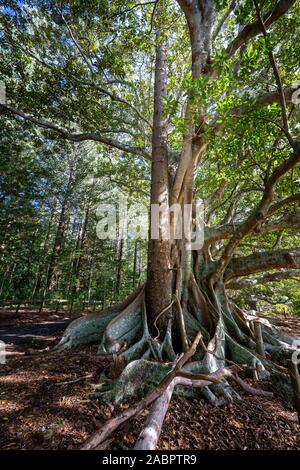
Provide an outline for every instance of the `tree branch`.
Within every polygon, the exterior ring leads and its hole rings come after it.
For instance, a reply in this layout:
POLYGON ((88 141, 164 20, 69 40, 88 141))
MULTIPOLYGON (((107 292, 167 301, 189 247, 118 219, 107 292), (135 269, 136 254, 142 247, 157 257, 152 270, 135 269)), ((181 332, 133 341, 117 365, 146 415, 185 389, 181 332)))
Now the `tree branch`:
MULTIPOLYGON (((260 233, 268 233, 276 231, 291 230, 296 230, 300 229, 300 219, 298 215, 288 213, 276 220, 261 225, 258 231, 260 233)), ((234 234, 234 232, 243 227, 244 222, 232 222, 230 223, 224 224, 217 227, 206 227, 204 235, 206 243, 211 243, 223 239, 227 239, 234 234)), ((295 194, 297 195, 290 196, 272 205, 269 210, 266 217, 264 219, 264 223, 276 212, 282 208, 295 202, 300 201, 300 194, 295 194)), ((249 232, 250 237, 253 232, 249 232)))
POLYGON ((260 9, 258 5, 257 0, 253 0, 261 30, 265 40, 265 43, 268 49, 269 60, 272 67, 277 86, 277 89, 279 97, 281 108, 283 127, 284 132, 292 148, 294 147, 294 141, 290 133, 288 119, 286 109, 286 104, 281 77, 278 70, 273 52, 268 46, 267 41, 267 31, 263 20, 261 14, 260 9))
MULTIPOLYGON (((255 97, 255 104, 258 106, 265 106, 270 105, 277 102, 280 102, 280 98, 278 90, 264 93, 255 97)), ((231 116, 236 118, 240 117, 245 112, 245 118, 249 118, 249 104, 244 104, 231 109, 231 116)), ((282 91, 285 99, 285 103, 292 103, 292 97, 293 93, 297 90, 297 88, 289 87, 284 87, 282 91)), ((218 133, 224 126, 223 122, 220 124, 216 122, 219 120, 219 116, 217 114, 208 125, 208 127, 214 129, 218 133)), ((282 126, 279 126, 278 123, 274 123, 282 129, 282 126)))
POLYGON ((149 153, 142 149, 128 145, 112 139, 108 138, 96 133, 70 133, 65 129, 51 122, 33 116, 9 105, 5 105, 0 103, 0 110, 1 112, 5 111, 18 116, 39 126, 53 131, 55 132, 63 139, 75 142, 80 142, 88 140, 97 141, 109 146, 131 154, 151 160, 151 157, 149 153))
POLYGON ((204 206, 206 207, 213 204, 213 203, 222 198, 227 184, 226 180, 223 178, 220 183, 219 187, 208 197, 204 200, 204 206))
POLYGON ((226 282, 234 278, 248 275, 260 272, 268 271, 272 269, 279 269, 283 268, 288 269, 300 269, 300 248, 293 248, 289 250, 285 249, 276 251, 269 251, 258 253, 243 257, 232 258, 225 271, 224 275, 224 279, 226 282))
POLYGON ((214 274, 215 277, 221 276, 224 272, 233 254, 235 249, 239 244, 243 238, 253 231, 267 217, 274 195, 275 187, 278 182, 286 173, 297 165, 300 161, 300 143, 296 141, 294 150, 290 157, 286 160, 284 160, 282 164, 276 167, 266 183, 264 192, 260 202, 256 208, 245 221, 234 233, 223 252, 222 256, 218 262, 218 266, 214 274))
POLYGON ((299 216, 291 214, 288 214, 277 220, 263 225, 259 228, 258 232, 262 234, 267 233, 286 230, 299 230, 300 228, 300 220, 299 216))
MULTIPOLYGON (((227 48, 227 53, 232 56, 241 46, 247 42, 252 38, 258 35, 261 31, 260 27, 260 23, 261 22, 257 21, 252 23, 245 26, 242 30, 227 48)), ((297 0, 280 0, 274 8, 263 16, 263 21, 267 29, 277 20, 289 10, 294 4, 297 0)))
POLYGON ((212 38, 213 42, 215 40, 222 28, 225 22, 230 15, 233 10, 234 10, 236 6, 237 0, 232 0, 232 1, 228 8, 222 16, 214 31, 213 30, 212 38))
POLYGON ((296 202, 300 202, 300 193, 299 193, 292 195, 282 200, 275 203, 269 208, 268 215, 269 216, 273 214, 282 208, 288 205, 290 205, 296 202))
MULTIPOLYGON (((9 31, 5 28, 6 33, 10 38, 10 40, 14 45, 17 49, 20 49, 26 54, 45 67, 57 72, 71 80, 81 85, 81 86, 94 88, 97 91, 103 95, 108 96, 112 101, 116 101, 121 103, 128 107, 145 123, 152 129, 152 124, 146 119, 136 107, 126 100, 118 95, 108 90, 97 83, 93 81, 89 80, 83 80, 61 68, 59 68, 49 63, 42 59, 34 53, 29 49, 16 42, 14 38, 11 35, 9 31)), ((88 66, 91 72, 91 67, 86 58, 82 50, 80 48, 82 58, 88 66)), ((80 47, 76 42, 77 48, 80 47)), ((75 41, 74 37, 72 41, 75 41)))
POLYGON ((282 280, 288 279, 298 281, 300 280, 300 269, 296 269, 294 270, 289 270, 270 272, 265 273, 264 275, 252 278, 240 279, 235 279, 226 284, 227 288, 236 290, 241 289, 248 287, 252 287, 255 285, 264 284, 267 282, 278 282, 282 280))

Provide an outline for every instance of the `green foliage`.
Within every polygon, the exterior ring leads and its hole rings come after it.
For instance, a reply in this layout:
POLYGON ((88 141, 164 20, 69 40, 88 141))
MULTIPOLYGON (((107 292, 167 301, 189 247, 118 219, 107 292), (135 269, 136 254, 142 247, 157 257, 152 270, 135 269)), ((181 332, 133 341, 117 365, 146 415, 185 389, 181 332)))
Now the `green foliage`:
POLYGON ((54 265, 54 271, 49 291, 45 294, 48 301, 62 299, 68 299, 74 301, 74 308, 82 308, 83 301, 89 302, 92 308, 94 300, 99 301, 98 308, 126 295, 143 280, 145 261, 145 245, 138 241, 136 267, 134 269, 134 241, 128 243, 127 251, 123 253, 121 264, 121 279, 118 293, 116 293, 116 274, 119 263, 115 244, 108 240, 98 240, 96 236, 96 227, 98 220, 96 212, 103 191, 117 188, 118 181, 125 183, 121 190, 128 196, 131 203, 141 198, 140 191, 148 191, 147 173, 142 180, 143 167, 140 168, 141 184, 134 184, 133 169, 127 164, 127 180, 123 176, 125 162, 117 166, 115 157, 99 146, 87 144, 78 145, 43 141, 38 133, 31 133, 18 122, 6 123, 2 117, 0 158, 1 172, 0 184, 1 206, 0 238, 1 252, 1 300, 42 298, 45 288, 47 273, 55 244, 63 205, 67 207, 66 223, 62 236, 62 243, 54 265), (70 171, 74 172, 72 187, 68 196, 66 191, 70 171), (85 219, 87 223, 82 243, 78 244, 78 237, 81 237, 85 219), (80 262, 80 272, 76 272, 75 265, 80 262))
POLYGON ((293 300, 292 307, 293 314, 294 313, 298 313, 299 315, 300 309, 300 292, 297 292, 293 300))
MULTIPOLYGON (((0 79, 6 82, 8 102, 38 118, 44 119, 73 133, 99 133, 107 138, 151 153, 151 135, 155 42, 155 27, 162 27, 167 45, 167 96, 164 102, 165 117, 169 119, 169 158, 171 170, 176 168, 187 123, 184 118, 187 99, 191 105, 196 133, 199 127, 199 109, 203 115, 201 139, 208 145, 197 174, 196 197, 206 199, 217 190, 221 182, 226 181, 223 197, 208 209, 211 226, 223 224, 232 208, 235 221, 240 222, 256 208, 270 174, 289 157, 291 151, 282 133, 280 104, 276 103, 262 106, 257 97, 277 89, 268 54, 272 49, 284 87, 292 86, 299 77, 300 31, 299 0, 288 14, 276 21, 268 31, 267 41, 262 35, 257 35, 232 57, 226 50, 240 27, 256 20, 253 2, 247 1, 238 3, 213 43, 209 63, 213 73, 205 73, 197 80, 192 80, 189 30, 184 15, 176 2, 164 2, 160 16, 153 15, 155 5, 150 2, 141 3, 130 0, 55 1, 27 0, 20 2, 8 0, 1 3, 0 62, 0 79)), ((122 258, 118 260, 118 246, 95 238, 96 204, 105 188, 125 191, 131 201, 148 200, 150 188, 150 166, 148 161, 102 145, 76 143, 68 144, 50 130, 42 129, 21 119, 11 120, 4 114, 1 118, 0 176, 1 253, 2 299, 43 295, 48 266, 53 262, 54 270, 48 295, 50 299, 64 298, 65 294, 76 304, 88 299, 107 303, 124 296, 143 278, 147 248, 145 242, 139 242, 138 250, 141 261, 140 279, 133 279, 134 244, 130 243, 122 258), (63 203, 66 203, 66 219, 58 253, 53 255, 63 203), (78 243, 88 206, 89 210, 85 238, 78 243), (121 265, 121 284, 116 293, 116 273, 121 265), (88 186, 84 183, 92 176, 99 182, 88 186), (73 175, 70 191, 67 195, 67 184, 71 171, 73 175), (75 266, 79 262, 79 275, 75 266)), ((248 236, 235 255, 242 256, 261 250, 271 250, 280 235, 276 231, 248 236)), ((280 200, 299 191, 300 171, 298 166, 277 184, 275 199, 280 200)), ((295 138, 300 138, 299 107, 287 105, 291 132, 295 138)), ((277 244, 280 249, 298 245, 299 240, 293 231, 285 231, 277 244)), ((297 215, 297 204, 291 204, 278 212, 272 220, 277 220, 286 213, 297 215)), ((219 19, 230 5, 230 0, 217 0, 216 6, 219 19)), ((285 283, 277 285, 278 291, 290 290, 294 305, 298 305, 294 287, 285 283)), ((268 0, 262 4, 264 13, 273 9, 275 2, 268 0)))

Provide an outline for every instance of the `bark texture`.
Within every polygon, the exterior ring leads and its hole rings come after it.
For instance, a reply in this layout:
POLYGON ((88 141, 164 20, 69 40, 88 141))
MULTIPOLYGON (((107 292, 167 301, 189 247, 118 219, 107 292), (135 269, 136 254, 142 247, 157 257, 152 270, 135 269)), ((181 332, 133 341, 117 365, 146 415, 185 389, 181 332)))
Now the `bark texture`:
MULTIPOLYGON (((164 105, 163 101, 167 94, 166 57, 166 46, 164 36, 164 32, 159 27, 156 34, 156 57, 155 76, 154 99, 154 108, 152 142, 151 196, 150 239, 149 243, 148 266, 148 273, 146 291, 146 300, 148 308, 148 319, 152 325, 158 316, 171 302, 172 290, 172 273, 169 234, 169 207, 168 144, 167 140, 168 132, 168 127, 167 118, 164 112, 164 105)), ((166 325, 166 321, 161 321, 166 317, 161 317, 160 323, 166 325)))

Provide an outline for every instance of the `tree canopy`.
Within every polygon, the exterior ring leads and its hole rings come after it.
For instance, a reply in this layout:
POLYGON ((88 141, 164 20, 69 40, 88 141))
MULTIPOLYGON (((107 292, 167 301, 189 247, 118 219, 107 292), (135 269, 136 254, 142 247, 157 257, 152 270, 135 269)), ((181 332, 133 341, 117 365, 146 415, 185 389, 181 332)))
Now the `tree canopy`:
MULTIPOLYGON (((145 401, 120 417, 121 423, 157 399, 171 395, 176 385, 204 387, 203 395, 213 403, 234 398, 232 387, 219 381, 223 376, 247 387, 226 365, 234 363, 249 367, 257 379, 281 373, 295 351, 293 340, 245 311, 254 296, 278 304, 286 292, 295 312, 299 311, 300 221, 299 30, 299 0, 229 0, 80 1, 7 0, 1 3, 0 58, 0 77, 6 88, 6 97, 1 97, 1 166, 0 194, 2 202, 1 243, 2 299, 39 300, 42 309, 46 301, 67 299, 71 310, 114 305, 102 313, 82 317, 67 328, 58 346, 58 350, 98 341, 100 355, 116 355, 124 366, 116 382, 100 383, 97 396, 104 400, 122 401, 136 393, 146 394, 145 401), (158 207, 157 237, 124 240, 119 226, 113 241, 97 237, 97 205, 107 197, 113 204, 121 192, 125 194, 130 204, 143 202, 154 221, 153 206, 158 207), (190 226, 203 232, 203 245, 193 249, 187 234, 180 239, 173 234, 186 223, 171 209, 190 207, 190 226), (196 211, 198 201, 203 201, 204 214, 199 221, 196 211)), ((84 447, 93 449, 105 439, 110 429, 105 428, 84 447)))
MULTIPOLYGON (((140 197, 149 193, 153 102, 155 24, 157 1, 140 3, 124 1, 72 2, 3 1, 1 16, 1 78, 6 83, 7 103, 1 106, 3 127, 6 138, 2 140, 3 172, 5 176, 1 188, 9 215, 2 217, 6 225, 10 216, 19 225, 26 224, 26 234, 31 260, 35 223, 44 222, 44 235, 38 233, 38 239, 45 235, 52 205, 57 203, 69 163, 63 161, 65 155, 94 153, 97 157, 80 157, 83 173, 75 178, 84 180, 85 175, 94 171, 89 162, 96 158, 101 175, 109 175, 111 183, 140 197), (76 142, 94 142, 92 151, 76 142), (6 120, 16 115, 17 121, 6 120)), ((217 18, 212 37, 212 46, 207 63, 207 71, 194 81, 191 72, 191 57, 188 31, 184 15, 176 2, 167 2, 159 20, 163 26, 167 49, 167 95, 164 99, 165 111, 169 121, 168 140, 170 169, 176 168, 184 135, 187 130, 184 112, 187 96, 191 102, 196 129, 208 147, 198 169, 196 185, 197 197, 203 199, 207 206, 206 237, 222 245, 233 233, 233 224, 241 226, 245 216, 255 209, 265 189, 266 182, 276 167, 289 158, 291 150, 281 118, 282 111, 276 79, 268 52, 272 50, 284 94, 289 122, 289 131, 296 141, 299 136, 299 108, 290 102, 298 76, 299 45, 297 39, 299 32, 298 2, 264 2, 267 31, 266 37, 261 33, 253 4, 249 2, 216 2, 217 18), (205 112, 199 125, 199 102, 205 112)), ((284 250, 297 247, 299 223, 299 166, 281 180, 277 186, 273 214, 249 235, 236 254, 249 255, 263 249, 267 252, 275 245, 284 250)), ((10 234, 17 238, 17 228, 11 225, 10 234)), ((15 251, 15 244, 7 241, 8 250, 15 251)), ((4 271, 11 269, 11 260, 3 266, 4 271)), ((33 264, 26 262, 33 276, 33 264)))

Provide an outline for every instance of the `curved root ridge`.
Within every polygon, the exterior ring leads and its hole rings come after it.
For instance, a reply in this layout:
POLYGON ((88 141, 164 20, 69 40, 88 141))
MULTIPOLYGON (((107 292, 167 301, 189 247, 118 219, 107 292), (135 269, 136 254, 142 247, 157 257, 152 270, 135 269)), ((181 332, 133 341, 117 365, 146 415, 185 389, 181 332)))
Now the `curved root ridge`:
MULTIPOLYGON (((72 322, 66 330, 55 350, 60 350, 88 343, 99 342, 99 354, 118 356, 123 359, 120 363, 121 376, 110 380, 103 371, 99 382, 95 387, 94 396, 104 401, 123 402, 136 395, 143 395, 151 390, 161 382, 172 368, 177 358, 173 345, 172 330, 172 319, 169 318, 164 338, 153 338, 149 331, 146 311, 144 286, 122 303, 99 313, 88 315, 72 322)), ((208 375, 226 367, 229 362, 245 365, 251 368, 256 378, 267 378, 274 372, 283 374, 285 370, 271 361, 270 357, 285 363, 290 359, 293 352, 298 350, 294 346, 295 338, 283 334, 267 320, 260 321, 266 357, 255 352, 254 332, 251 318, 242 318, 243 312, 233 313, 227 300, 222 294, 218 294, 219 314, 214 316, 214 336, 206 330, 199 311, 199 318, 195 317, 194 310, 183 309, 184 324, 188 345, 201 331, 202 337, 194 354, 194 361, 186 364, 183 370, 195 374, 208 375), (239 314, 240 323, 235 319, 239 314)), ((202 396, 215 406, 240 397, 225 379, 220 384, 212 383, 201 388, 189 387, 182 383, 176 385, 174 393, 191 396, 202 396)))
POLYGON ((262 379, 269 377, 270 373, 267 371, 263 362, 254 352, 244 347, 231 338, 228 334, 224 334, 226 335, 226 344, 228 347, 233 362, 240 364, 247 364, 251 369, 257 373, 257 377, 262 379))
POLYGON ((112 401, 118 404, 134 396, 140 395, 144 395, 156 387, 173 367, 172 363, 166 364, 140 359, 129 363, 118 378, 109 382, 110 391, 101 391, 103 388, 103 384, 95 387, 96 390, 94 396, 100 399, 104 402, 112 401))
POLYGON ((55 350, 58 351, 81 345, 99 342, 100 344, 98 352, 102 354, 110 354, 119 352, 125 349, 124 358, 130 360, 136 355, 143 354, 148 346, 149 334, 147 326, 147 319, 143 317, 142 323, 142 303, 144 296, 143 287, 137 294, 131 296, 122 303, 107 309, 101 312, 84 316, 74 321, 68 326, 63 335, 55 350), (139 336, 142 339, 138 340, 139 336))
POLYGON ((142 327, 142 306, 144 299, 144 287, 133 300, 121 312, 108 323, 105 329, 103 337, 99 347, 99 353, 117 353, 124 346, 131 346, 136 338, 141 333, 142 327))
POLYGON ((72 322, 65 331, 59 343, 55 346, 54 350, 59 351, 82 345, 95 343, 100 341, 107 325, 114 317, 118 315, 118 309, 109 309, 109 310, 79 318, 72 322))

